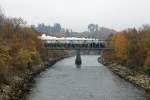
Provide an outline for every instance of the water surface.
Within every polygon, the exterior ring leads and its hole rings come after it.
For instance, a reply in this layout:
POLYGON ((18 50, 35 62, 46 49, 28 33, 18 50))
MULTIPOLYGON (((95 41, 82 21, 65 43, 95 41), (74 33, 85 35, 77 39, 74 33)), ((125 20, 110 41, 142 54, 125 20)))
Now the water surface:
POLYGON ((83 64, 82 64, 81 68, 76 68, 78 67, 74 64, 75 58, 76 57, 72 57, 64 59, 58 62, 51 68, 42 73, 36 78, 36 82, 35 86, 31 92, 31 93, 27 98, 27 100, 150 100, 150 96, 144 92, 144 91, 121 79, 104 66, 97 62, 97 60, 98 56, 93 56, 89 55, 91 56, 82 56, 82 60, 83 64))

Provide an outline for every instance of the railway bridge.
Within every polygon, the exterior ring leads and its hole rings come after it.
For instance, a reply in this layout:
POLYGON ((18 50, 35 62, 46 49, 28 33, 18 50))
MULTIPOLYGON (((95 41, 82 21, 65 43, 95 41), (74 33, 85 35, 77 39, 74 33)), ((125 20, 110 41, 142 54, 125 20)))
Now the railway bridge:
POLYGON ((59 38, 48 36, 43 35, 40 37, 44 42, 44 46, 49 50, 76 50, 76 57, 75 64, 80 65, 81 65, 82 61, 81 60, 80 50, 97 50, 101 51, 106 50, 112 50, 112 48, 109 48, 107 45, 107 41, 105 40, 96 39, 92 38, 79 38, 71 37, 63 38, 65 37, 59 38))

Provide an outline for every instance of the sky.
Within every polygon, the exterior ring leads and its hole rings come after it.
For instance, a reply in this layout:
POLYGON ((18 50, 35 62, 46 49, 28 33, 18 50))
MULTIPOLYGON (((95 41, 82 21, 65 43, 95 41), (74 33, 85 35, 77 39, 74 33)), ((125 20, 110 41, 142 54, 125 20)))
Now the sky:
POLYGON ((44 23, 47 25, 52 25, 55 23, 60 23, 63 27, 73 29, 73 31, 77 31, 79 32, 87 30, 87 26, 92 23, 97 24, 100 26, 105 27, 111 28, 119 31, 130 27, 139 27, 143 25, 144 24, 150 24, 150 0, 0 0, 0 5, 5 15, 9 17, 20 17, 27 21, 28 25, 36 25, 40 23, 44 23))

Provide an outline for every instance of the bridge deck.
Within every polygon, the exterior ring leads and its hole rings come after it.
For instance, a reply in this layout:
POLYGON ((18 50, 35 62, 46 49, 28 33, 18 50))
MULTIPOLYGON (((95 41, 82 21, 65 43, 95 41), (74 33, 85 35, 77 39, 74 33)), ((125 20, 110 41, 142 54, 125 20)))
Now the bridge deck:
POLYGON ((107 44, 107 42, 99 40, 44 40, 44 44, 47 49, 52 50, 113 50, 113 49, 108 47, 107 44))
POLYGON ((114 50, 111 48, 53 48, 47 47, 47 49, 52 50, 114 50))

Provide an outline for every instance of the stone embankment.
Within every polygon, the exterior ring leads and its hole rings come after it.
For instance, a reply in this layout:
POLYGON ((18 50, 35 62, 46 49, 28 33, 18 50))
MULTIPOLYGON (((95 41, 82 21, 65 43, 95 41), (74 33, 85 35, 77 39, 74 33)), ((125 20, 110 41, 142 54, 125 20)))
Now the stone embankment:
POLYGON ((137 86, 142 88, 148 92, 150 92, 150 77, 143 73, 136 73, 131 70, 128 68, 119 64, 115 63, 108 63, 102 62, 99 60, 102 64, 109 68, 109 69, 120 77, 132 83, 137 86))

